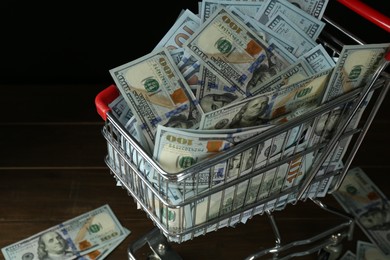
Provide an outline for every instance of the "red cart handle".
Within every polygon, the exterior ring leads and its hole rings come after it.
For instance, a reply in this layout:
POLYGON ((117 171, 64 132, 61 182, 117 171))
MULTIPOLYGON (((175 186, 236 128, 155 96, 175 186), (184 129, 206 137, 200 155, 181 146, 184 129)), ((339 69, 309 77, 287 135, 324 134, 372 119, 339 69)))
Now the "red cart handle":
POLYGON ((387 31, 388 32, 390 32, 390 18, 369 6, 365 4, 359 0, 337 0, 337 1, 356 13, 378 26, 387 31))
POLYGON ((112 84, 97 95, 95 99, 95 103, 98 114, 101 116, 104 121, 106 121, 107 117, 107 113, 111 110, 108 105, 109 104, 119 96, 119 92, 116 86, 117 85, 112 84))

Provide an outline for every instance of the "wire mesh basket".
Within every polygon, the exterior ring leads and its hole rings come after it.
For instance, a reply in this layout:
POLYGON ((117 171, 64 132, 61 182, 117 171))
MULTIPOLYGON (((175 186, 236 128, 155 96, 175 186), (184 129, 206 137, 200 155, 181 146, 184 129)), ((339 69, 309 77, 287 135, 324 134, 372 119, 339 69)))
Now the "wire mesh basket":
MULTIPOLYGON (((223 227, 233 226, 240 222, 244 222, 257 214, 265 214, 272 218, 272 212, 282 210, 289 204, 295 204, 299 201, 312 200, 323 209, 331 211, 345 219, 345 223, 315 237, 285 245, 278 244, 274 247, 254 254, 251 259, 284 250, 294 246, 316 241, 325 236, 325 242, 309 250, 305 250, 305 254, 336 243, 340 237, 352 237, 353 219, 348 216, 329 209, 318 200, 339 188, 347 171, 389 88, 389 76, 385 69, 389 61, 384 61, 373 73, 365 86, 351 91, 305 113, 290 119, 285 119, 283 123, 242 141, 233 147, 195 164, 178 173, 168 173, 148 153, 113 114, 108 105, 120 94, 113 84, 97 95, 96 104, 99 113, 106 122, 101 132, 107 141, 108 154, 105 161, 113 176, 154 223, 157 228, 129 248, 129 258, 132 258, 133 250, 148 242, 159 257, 166 259, 180 259, 178 255, 167 253, 167 247, 159 248, 163 240, 180 243, 223 227), (237 161, 247 163, 235 165, 237 161), (344 229, 345 233, 337 233, 344 229)), ((338 58, 344 44, 364 43, 324 16, 327 27, 318 39, 334 59, 338 58)), ((278 238, 278 231, 275 223, 274 229, 278 238)))

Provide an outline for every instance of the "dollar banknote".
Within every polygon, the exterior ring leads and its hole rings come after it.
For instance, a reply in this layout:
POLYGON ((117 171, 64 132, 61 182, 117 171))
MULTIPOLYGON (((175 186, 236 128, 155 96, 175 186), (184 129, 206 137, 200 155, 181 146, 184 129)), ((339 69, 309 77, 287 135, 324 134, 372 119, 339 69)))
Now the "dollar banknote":
POLYGON ((110 70, 110 73, 114 80, 120 92, 127 102, 151 147, 154 146, 155 133, 159 124, 178 125, 187 128, 196 127, 199 121, 199 117, 202 112, 199 104, 195 103, 195 97, 170 55, 169 51, 164 47, 156 51, 150 53, 137 59, 110 70))
POLYGON ((125 232, 125 234, 121 237, 91 252, 85 255, 75 258, 78 260, 100 260, 104 259, 121 243, 122 243, 125 238, 130 234, 130 230, 126 228, 124 228, 125 232))
POLYGON ((330 69, 335 67, 335 63, 323 46, 322 44, 318 44, 313 48, 309 51, 304 54, 303 53, 303 58, 307 61, 314 72, 321 72, 321 71, 330 69))
POLYGON ((285 152, 295 148, 298 153, 299 149, 293 147, 298 147, 303 145, 307 141, 307 137, 309 134, 308 130, 308 126, 304 125, 300 125, 288 130, 290 131, 283 132, 275 136, 264 141, 258 145, 255 160, 255 168, 261 168, 269 165, 274 160, 283 156, 287 156, 285 152))
POLYGON ((253 1, 252 2, 246 1, 239 1, 207 0, 203 0, 202 3, 202 8, 200 12, 201 16, 202 23, 206 21, 212 14, 215 10, 217 10, 220 6, 229 7, 234 7, 247 15, 251 17, 254 17, 257 12, 260 8, 262 3, 253 1))
POLYGON ((159 125, 157 130, 156 141, 154 152, 154 157, 166 171, 173 173, 181 171, 215 154, 222 152, 247 139, 260 133, 269 128, 265 127, 255 128, 249 130, 236 132, 228 134, 217 133, 211 134, 210 132, 206 133, 182 130, 177 128, 166 127, 159 125))
POLYGON ((327 6, 329 1, 327 0, 289 0, 287 1, 296 6, 310 15, 320 20, 325 12, 327 6))
POLYGON ((266 24, 270 23, 274 16, 282 14, 286 17, 288 17, 288 20, 292 22, 292 25, 294 25, 302 31, 311 39, 315 41, 318 37, 323 29, 325 25, 325 23, 315 17, 311 16, 300 8, 293 4, 287 1, 277 0, 267 0, 258 11, 254 18, 262 24, 266 24))
POLYGON ((361 260, 385 260, 389 259, 389 256, 384 255, 379 248, 375 245, 366 241, 358 240, 357 245, 356 254, 356 258, 354 259, 361 260))
POLYGON ((270 79, 263 83, 258 81, 254 81, 256 85, 248 85, 247 90, 252 96, 269 92, 273 92, 278 90, 282 87, 286 85, 290 85, 296 82, 306 79, 310 76, 314 74, 314 72, 311 68, 306 60, 301 59, 279 72, 275 72, 276 74, 270 78, 270 79))
POLYGON ((323 98, 323 102, 331 100, 355 88, 362 87, 369 82, 376 69, 378 68, 385 55, 388 51, 390 46, 390 43, 384 43, 382 44, 347 45, 344 45, 334 69, 334 70, 331 76, 329 85, 323 98))
POLYGON ((108 245, 118 242, 118 239, 122 240, 130 233, 120 223, 109 206, 106 204, 98 208, 45 230, 28 238, 2 248, 2 252, 6 260, 23 259, 49 259, 51 255, 59 257, 64 260, 69 259, 75 259, 86 255, 97 250, 106 250, 108 245), (47 244, 48 241, 57 241, 54 245, 47 244))
POLYGON ((309 51, 317 45, 316 42, 306 35, 302 30, 295 26, 295 25, 287 16, 280 12, 278 12, 270 18, 270 20, 264 25, 277 34, 284 38, 289 40, 299 47, 297 49, 294 53, 295 56, 298 57, 309 51))
POLYGON ((294 44, 290 42, 290 44, 286 45, 286 41, 281 42, 274 38, 272 38, 268 41, 270 45, 274 45, 274 51, 284 58, 289 64, 293 64, 293 63, 297 62, 298 58, 292 53, 295 53, 295 50, 288 51, 289 47, 293 46, 294 44))
MULTIPOLYGON (((289 0, 287 1, 296 6, 312 16, 318 19, 321 19, 326 9, 327 3, 328 5, 328 0, 289 0)), ((255 2, 259 4, 260 5, 266 2, 266 0, 226 0, 222 1, 220 2, 250 2, 254 3, 255 2)))
POLYGON ((276 91, 263 94, 235 102, 224 107, 202 115, 200 125, 200 129, 211 129, 230 128, 245 127, 264 124, 270 120, 279 117, 295 110, 304 105, 312 104, 317 104, 320 100, 327 85, 331 69, 326 71, 318 73, 308 78, 283 87, 276 91))
POLYGON ((356 256, 357 255, 352 252, 353 251, 348 250, 341 256, 340 260, 357 260, 356 256))
POLYGON ((229 86, 210 70, 201 65, 202 69, 200 69, 199 76, 199 83, 197 87, 196 95, 202 108, 203 112, 209 112, 215 110, 233 102, 243 97, 244 96, 237 92, 233 86, 229 86))
POLYGON ((180 60, 177 64, 177 65, 185 80, 188 84, 196 97, 197 94, 196 91, 199 84, 199 76, 201 65, 200 61, 198 60, 190 54, 187 52, 185 50, 180 60))
POLYGON ((127 103, 123 97, 124 96, 119 95, 116 99, 109 104, 109 108, 110 108, 114 115, 119 121, 122 125, 125 125, 129 119, 133 116, 132 112, 127 104, 127 103))
POLYGON ((212 136, 199 133, 197 134, 183 131, 174 128, 166 127, 159 125, 156 136, 156 142, 153 156, 167 172, 173 173, 178 172, 214 154, 225 150, 233 146, 233 142, 227 139, 226 136, 220 135, 214 135, 212 136))
MULTIPOLYGON (((280 166, 253 177, 246 181, 241 182, 236 185, 227 188, 222 191, 211 194, 209 197, 197 200, 195 204, 191 204, 191 211, 192 221, 196 224, 200 224, 205 223, 214 219, 222 214, 227 214, 243 206, 248 205, 262 199, 265 199, 271 195, 298 185, 304 179, 306 174, 308 174, 313 161, 313 153, 308 153, 280 166)), ((212 224, 206 227, 207 232, 215 229, 216 227, 221 228, 227 226, 233 226, 240 221, 244 223, 254 215, 263 213, 267 210, 274 210, 283 206, 290 202, 294 202, 296 198, 287 194, 250 209, 239 213, 227 219, 223 219, 216 224, 212 224)), ((325 196, 330 186, 333 176, 331 176, 315 183, 306 191, 305 196, 312 197, 325 196)), ((319 172, 320 175, 327 173, 335 169, 334 166, 321 168, 319 172)), ((201 228, 199 231, 195 231, 193 235, 196 236, 204 234, 205 230, 201 228)), ((182 238, 185 241, 192 238, 192 235, 187 235, 182 238)), ((294 149, 287 149, 286 154, 294 153, 294 149)), ((275 163, 281 157, 275 157, 270 160, 275 163)), ((192 197, 190 191, 185 197, 192 197)))
POLYGON ((254 176, 248 180, 244 181, 213 194, 212 194, 209 199, 198 200, 192 209, 195 224, 199 224, 213 219, 223 214, 227 214, 242 207, 263 199, 273 194, 280 192, 298 184, 301 180, 313 161, 305 157, 309 157, 312 155, 305 155, 291 162, 272 169, 264 173, 254 176))
POLYGON ((355 167, 347 172, 346 176, 338 190, 333 194, 335 198, 344 209, 348 213, 354 216, 357 224, 371 241, 373 243, 378 247, 387 258, 390 256, 390 243, 388 239, 390 232, 390 202, 383 192, 375 184, 360 167, 355 167))
MULTIPOLYGON (((159 220, 169 232, 179 232, 192 226, 192 217, 189 205, 181 206, 184 200, 182 193, 178 189, 170 188, 168 190, 164 190, 159 194, 163 194, 169 198, 168 204, 162 202, 161 198, 157 197, 155 193, 151 192, 149 189, 145 195, 147 199, 148 210, 152 211, 155 217, 157 217, 159 220), (181 205, 178 207, 173 205, 181 205)), ((161 186, 155 187, 160 190, 164 186, 159 183, 161 186)))
POLYGON ((222 0, 220 1, 235 2, 257 2, 261 4, 261 3, 265 1, 266 0, 222 0))
MULTIPOLYGON (((254 183, 252 183, 252 187, 257 194, 258 199, 266 198, 270 195, 275 194, 279 194, 280 192, 290 188, 296 187, 310 174, 314 173, 310 171, 315 159, 312 152, 297 157, 286 163, 278 166, 258 176, 253 177, 254 183)), ((303 192, 303 198, 311 198, 324 197, 327 193, 331 185, 334 178, 333 174, 326 178, 323 178, 319 181, 315 181, 303 192)), ((272 205, 271 209, 277 209, 289 203, 295 202, 297 198, 297 190, 286 195, 278 196, 274 201, 267 201, 267 204, 272 205)), ((316 175, 319 176, 331 173, 342 168, 343 164, 341 162, 322 165, 316 175)), ((285 155, 291 155, 303 149, 305 145, 301 145, 297 150, 295 147, 290 148, 285 151, 285 155)), ((265 209, 261 205, 252 211, 253 214, 258 214, 263 213, 265 209)), ((279 153, 270 158, 269 162, 276 162, 282 158, 279 153)), ((265 162, 262 163, 264 166, 265 162)))
POLYGON ((259 36, 243 23, 229 11, 223 7, 219 7, 206 22, 204 22, 201 26, 184 44, 184 48, 190 52, 193 56, 202 61, 205 66, 227 83, 227 85, 235 87, 237 91, 244 95, 246 94, 246 86, 252 77, 254 73, 268 74, 271 69, 276 70, 281 70, 286 66, 287 62, 277 55, 272 52, 272 46, 268 46, 259 36))
POLYGON ((183 58, 184 52, 184 48, 176 48, 178 49, 173 49, 169 51, 173 60, 174 60, 175 64, 178 64, 181 60, 183 58))
MULTIPOLYGON (((350 104, 346 104, 342 105, 324 113, 316 118, 313 125, 311 130, 312 134, 309 146, 312 146, 327 140, 330 140, 337 132, 339 127, 343 126, 343 124, 348 117, 352 118, 351 119, 344 132, 352 131, 358 128, 361 120, 368 105, 370 100, 374 93, 371 91, 366 97, 354 115, 350 114, 351 110, 350 104)), ((354 137, 353 135, 348 135, 341 137, 339 142, 335 146, 333 151, 330 155, 326 160, 329 161, 338 161, 344 158, 347 152, 347 149, 354 137)))
MULTIPOLYGON (((259 35, 259 37, 270 45, 274 47, 274 50, 279 53, 282 50, 278 50, 278 46, 280 46, 289 53, 294 54, 299 46, 292 42, 288 39, 271 30, 271 29, 260 23, 254 18, 247 15, 234 7, 228 6, 227 8, 245 24, 251 29, 259 35), (277 45, 273 46, 274 43, 277 43, 277 45)), ((281 55, 282 57, 286 59, 285 55, 281 55)), ((294 56, 293 60, 295 61, 297 58, 294 56)))
POLYGON ((165 47, 170 50, 174 49, 181 48, 184 42, 197 30, 200 25, 200 18, 196 15, 190 10, 186 9, 179 17, 172 26, 167 33, 160 41, 156 46, 155 50, 160 48, 165 47))

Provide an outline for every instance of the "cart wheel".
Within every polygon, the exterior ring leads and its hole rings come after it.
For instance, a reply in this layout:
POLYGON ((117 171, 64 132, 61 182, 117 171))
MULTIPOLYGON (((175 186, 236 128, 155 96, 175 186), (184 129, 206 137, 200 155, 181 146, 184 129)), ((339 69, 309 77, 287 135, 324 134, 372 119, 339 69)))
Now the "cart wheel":
POLYGON ((151 260, 183 260, 171 247, 165 236, 163 235, 157 227, 155 227, 150 231, 139 238, 129 245, 128 250, 128 256, 129 260, 136 260, 140 258, 135 256, 137 251, 142 253, 142 259, 151 260), (144 251, 146 245, 147 252, 144 251))
POLYGON ((342 246, 341 244, 337 244, 335 245, 328 245, 320 250, 318 256, 318 260, 335 260, 339 258, 341 254, 342 250, 342 246))

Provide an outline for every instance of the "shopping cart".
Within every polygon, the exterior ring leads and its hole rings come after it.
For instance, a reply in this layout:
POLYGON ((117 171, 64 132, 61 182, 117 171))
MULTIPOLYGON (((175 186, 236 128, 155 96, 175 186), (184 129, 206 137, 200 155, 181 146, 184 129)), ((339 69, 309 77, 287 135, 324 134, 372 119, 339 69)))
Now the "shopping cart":
MULTIPOLYGON (((337 190, 344 178, 390 86, 390 78, 386 70, 390 55, 388 53, 386 59, 370 77, 366 85, 341 96, 286 122, 250 138, 227 150, 174 174, 166 172, 143 148, 113 114, 108 105, 120 95, 115 85, 111 85, 98 94, 95 101, 98 113, 106 122, 101 132, 107 141, 108 154, 105 161, 114 177, 152 221, 156 227, 128 247, 128 259, 135 259, 135 252, 147 243, 153 252, 150 259, 182 259, 179 255, 170 248, 169 243, 180 243, 193 239, 197 236, 245 221, 255 215, 263 215, 269 217, 275 236, 275 246, 250 255, 247 259, 253 259, 265 256, 274 259, 284 259, 311 254, 317 252, 338 255, 342 239, 352 239, 354 223, 353 218, 322 203, 320 198, 337 190), (314 236, 284 244, 272 212, 285 209, 288 204, 295 204, 306 200, 311 201, 322 209, 338 216, 342 219, 342 223, 314 236), (260 164, 254 158, 252 164, 231 178, 217 178, 218 172, 214 170, 219 165, 230 166, 236 157, 240 158, 249 154, 262 159, 260 164), (333 129, 329 132, 322 131, 318 136, 312 131, 320 122, 324 122, 323 129, 333 129), (291 252, 291 248, 303 246, 308 245, 303 251, 291 252), (173 194, 178 186, 185 190, 179 194, 173 194), (276 143, 279 149, 271 152, 276 143), (171 197, 179 197, 175 201, 171 197)), ((338 56, 344 44, 365 43, 324 16, 327 25, 318 40, 334 58, 338 56)))

